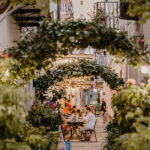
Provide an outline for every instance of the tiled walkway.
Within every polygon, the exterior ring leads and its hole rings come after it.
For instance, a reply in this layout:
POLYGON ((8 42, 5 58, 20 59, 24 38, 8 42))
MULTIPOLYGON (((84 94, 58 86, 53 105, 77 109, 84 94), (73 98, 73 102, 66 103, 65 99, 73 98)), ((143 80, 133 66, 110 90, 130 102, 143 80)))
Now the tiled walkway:
POLYGON ((71 144, 72 150, 103 150, 103 146, 105 145, 105 139, 107 134, 106 134, 105 130, 105 126, 101 118, 101 117, 96 118, 98 119, 97 122, 96 126, 96 130, 97 140, 99 141, 95 142, 95 138, 93 133, 92 136, 92 137, 90 142, 84 142, 76 141, 72 141, 71 144))

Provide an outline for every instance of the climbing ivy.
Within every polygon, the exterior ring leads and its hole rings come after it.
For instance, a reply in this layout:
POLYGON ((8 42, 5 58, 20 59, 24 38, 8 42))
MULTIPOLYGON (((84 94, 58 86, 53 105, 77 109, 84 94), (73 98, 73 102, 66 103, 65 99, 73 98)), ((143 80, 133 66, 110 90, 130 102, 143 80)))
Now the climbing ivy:
POLYGON ((41 68, 45 68, 51 64, 56 60, 57 56, 70 54, 74 49, 84 49, 90 46, 95 49, 101 51, 107 49, 109 52, 111 54, 119 57, 128 60, 130 64, 134 65, 134 66, 141 62, 146 61, 146 55, 147 51, 145 50, 139 49, 127 38, 125 33, 121 32, 118 32, 111 28, 106 27, 105 25, 95 21, 88 22, 84 21, 72 21, 72 20, 60 23, 61 22, 51 22, 47 20, 41 22, 39 28, 26 34, 22 34, 19 40, 16 42, 17 46, 8 49, 9 55, 19 61, 19 65, 14 66, 15 73, 23 78, 21 79, 28 80, 35 75, 35 70, 41 70, 41 68))
POLYGON ((47 92, 48 88, 49 88, 57 84, 57 83, 62 81, 66 78, 78 77, 83 76, 94 76, 95 78, 99 76, 101 76, 102 79, 109 85, 111 89, 115 89, 119 86, 124 84, 124 82, 122 78, 119 78, 117 74, 112 71, 110 67, 97 64, 95 62, 86 60, 79 60, 79 62, 76 62, 68 63, 58 66, 57 68, 48 70, 45 75, 39 77, 34 83, 35 88, 40 91, 43 91, 40 93, 44 94, 47 92))

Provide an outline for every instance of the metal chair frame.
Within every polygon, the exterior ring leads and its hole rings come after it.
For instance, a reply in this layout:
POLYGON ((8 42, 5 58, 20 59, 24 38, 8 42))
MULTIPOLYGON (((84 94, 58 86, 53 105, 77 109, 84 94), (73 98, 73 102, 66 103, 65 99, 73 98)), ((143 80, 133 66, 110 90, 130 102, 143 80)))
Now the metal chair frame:
MULTIPOLYGON (((94 127, 94 129, 90 129, 85 131, 92 133, 90 134, 94 133, 95 135, 96 142, 97 142, 97 138, 95 129, 97 121, 97 119, 96 119, 94 127)), ((84 135, 86 138, 86 133, 84 135)))

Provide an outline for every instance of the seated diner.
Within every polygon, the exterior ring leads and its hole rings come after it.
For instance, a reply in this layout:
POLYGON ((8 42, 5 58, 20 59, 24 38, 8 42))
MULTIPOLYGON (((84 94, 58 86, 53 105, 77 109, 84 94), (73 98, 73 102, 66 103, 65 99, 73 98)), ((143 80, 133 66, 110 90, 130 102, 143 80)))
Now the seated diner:
POLYGON ((91 108, 91 112, 95 115, 96 115, 96 112, 94 106, 89 107, 91 108))
POLYGON ((90 108, 88 106, 86 109, 86 118, 85 116, 84 120, 86 124, 85 127, 80 128, 80 132, 85 135, 85 139, 89 141, 90 140, 90 136, 91 136, 89 132, 86 131, 89 130, 94 129, 95 124, 96 120, 96 119, 93 113, 92 113, 90 108))

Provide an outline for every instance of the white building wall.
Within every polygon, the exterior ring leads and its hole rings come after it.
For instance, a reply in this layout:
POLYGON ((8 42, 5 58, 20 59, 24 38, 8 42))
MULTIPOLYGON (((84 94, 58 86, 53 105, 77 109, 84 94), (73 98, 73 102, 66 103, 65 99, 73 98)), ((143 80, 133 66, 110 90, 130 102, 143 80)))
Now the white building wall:
POLYGON ((72 0, 73 8, 74 16, 74 20, 83 19, 89 20, 91 19, 91 15, 93 11, 94 13, 94 6, 95 2, 99 2, 103 0, 72 0), (80 4, 83 2, 83 5, 80 4))
POLYGON ((20 33, 18 29, 18 27, 15 23, 14 19, 11 17, 7 17, 7 18, 3 20, 0 24, 0 51, 2 51, 6 48, 8 48, 15 45, 14 41, 18 39, 19 37, 19 33, 20 33))
POLYGON ((57 4, 53 2, 51 2, 50 5, 50 12, 52 19, 57 20, 57 4))
POLYGON ((148 47, 150 50, 150 20, 148 20, 143 26, 143 31, 145 42, 146 45, 147 43, 149 47, 148 47))
MULTIPOLYGON (((5 49, 16 45, 14 41, 19 39, 19 37, 20 33, 19 28, 15 22, 15 19, 14 21, 13 17, 10 16, 8 17, 1 22, 0 23, 0 51, 4 51, 5 49)), ((34 94, 35 92, 33 86, 33 81, 31 80, 29 84, 27 84, 25 88, 24 88, 27 93, 31 93, 30 94, 34 99, 34 94)), ((25 104, 25 108, 28 110, 29 110, 31 106, 33 101, 31 100, 30 100, 25 104)))

